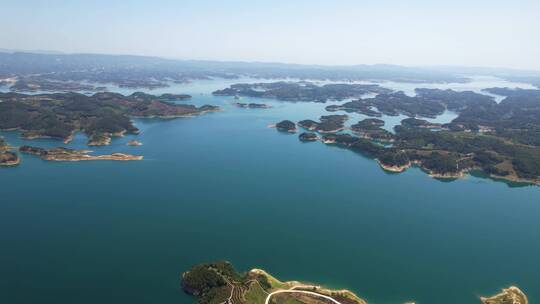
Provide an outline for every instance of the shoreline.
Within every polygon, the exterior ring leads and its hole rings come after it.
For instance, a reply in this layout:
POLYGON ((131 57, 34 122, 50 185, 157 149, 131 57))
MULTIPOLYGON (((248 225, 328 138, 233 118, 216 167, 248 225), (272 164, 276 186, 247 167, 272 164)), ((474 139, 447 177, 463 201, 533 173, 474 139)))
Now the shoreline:
POLYGON ((383 170, 394 173, 401 173, 405 171, 411 167, 412 165, 411 161, 407 164, 403 166, 391 166, 383 164, 379 159, 375 159, 375 160, 383 170))
POLYGON ((68 161, 72 162, 83 161, 97 161, 101 160, 118 161, 138 161, 143 160, 143 156, 137 156, 128 154, 120 153, 114 153, 107 155, 100 155, 94 156, 86 154, 75 156, 68 156, 64 157, 60 156, 46 157, 42 157, 43 160, 52 161, 68 161))

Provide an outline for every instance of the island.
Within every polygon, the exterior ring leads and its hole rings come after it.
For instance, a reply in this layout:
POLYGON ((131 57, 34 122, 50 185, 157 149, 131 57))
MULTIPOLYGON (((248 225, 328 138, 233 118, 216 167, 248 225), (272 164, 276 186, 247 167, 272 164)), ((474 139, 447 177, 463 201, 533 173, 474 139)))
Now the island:
POLYGON ((235 105, 235 106, 240 108, 257 109, 267 109, 271 107, 267 105, 260 103, 242 103, 238 102, 233 104, 235 105))
POLYGON ((276 123, 275 126, 278 131, 285 132, 294 133, 297 131, 296 124, 293 122, 289 120, 283 120, 283 121, 276 123))
POLYGON ((298 82, 289 82, 281 81, 279 82, 246 84, 248 83, 234 84, 225 89, 215 91, 211 94, 218 96, 242 96, 264 98, 270 98, 285 101, 321 102, 323 103, 329 100, 343 100, 348 98, 359 97, 368 94, 374 93, 378 94, 391 92, 392 91, 375 84, 356 84, 346 83, 318 85, 313 83, 304 81, 298 82))
POLYGON ((114 153, 107 155, 98 155, 96 156, 88 154, 93 151, 87 150, 76 150, 59 147, 50 149, 46 149, 38 147, 28 146, 21 146, 18 150, 22 153, 39 156, 42 159, 48 161, 95 161, 99 160, 122 161, 129 161, 142 160, 144 156, 136 156, 128 154, 120 153, 114 153))
POLYGON ((16 153, 9 151, 0 151, 0 167, 9 167, 18 165, 20 163, 20 159, 18 155, 16 153))
POLYGON ((15 93, 0 93, 0 130, 22 130, 22 137, 26 139, 45 138, 53 138, 61 140, 67 143, 72 140, 75 133, 80 131, 85 133, 88 137, 88 145, 93 146, 108 145, 112 137, 121 136, 127 133, 136 134, 140 131, 133 125, 132 118, 167 118, 188 117, 205 113, 219 111, 219 107, 208 105, 198 107, 193 105, 173 103, 167 100, 187 99, 189 95, 179 95, 165 94, 157 96, 139 92, 126 96, 118 93, 100 92, 90 96, 77 93, 63 93, 31 95, 15 93))
POLYGON ((305 142, 311 142, 319 140, 319 138, 317 134, 312 132, 304 132, 299 135, 299 140, 305 142))
POLYGON ((20 159, 17 153, 10 151, 12 148, 7 143, 4 138, 0 137, 0 167, 10 167, 18 165, 20 163, 20 159))
POLYGON ((238 273, 230 262, 216 262, 196 265, 181 275, 181 288, 187 293, 196 297, 199 304, 216 303, 241 304, 299 303, 314 304, 330 303, 335 304, 365 304, 367 303, 349 290, 332 290, 321 286, 294 281, 286 282, 280 281, 261 269, 253 269, 246 273, 238 273))
MULTIPOLYGON (((195 297, 200 304, 217 304, 221 303, 234 304, 272 304, 276 303, 313 304, 367 304, 367 302, 351 291, 343 289, 339 290, 331 289, 318 285, 296 281, 283 282, 261 269, 253 269, 244 273, 238 272, 231 263, 224 261, 199 264, 181 274, 181 287, 184 292, 195 297)), ((528 304, 527 296, 518 288, 513 286, 503 290, 500 294, 490 297, 480 297, 479 303, 488 304, 528 304)), ((404 304, 411 304, 415 302, 408 302, 404 304)))

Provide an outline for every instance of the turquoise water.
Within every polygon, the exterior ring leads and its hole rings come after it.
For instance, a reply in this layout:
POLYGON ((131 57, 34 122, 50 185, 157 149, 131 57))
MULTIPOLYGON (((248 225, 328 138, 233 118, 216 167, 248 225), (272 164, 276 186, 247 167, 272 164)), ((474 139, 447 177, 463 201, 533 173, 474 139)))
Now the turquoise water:
MULTIPOLYGON (((141 162, 90 162, 56 163, 25 155, 20 167, 0 170, 0 303, 194 303, 179 288, 179 274, 197 262, 228 259, 243 271, 258 266, 285 280, 300 280, 320 283, 331 287, 348 288, 375 304, 388 304, 414 301, 420 304, 478 304, 477 296, 494 293, 501 288, 515 283, 528 294, 532 304, 540 300, 540 220, 540 187, 510 187, 505 183, 472 176, 453 182, 440 182, 415 169, 399 174, 387 174, 373 161, 347 150, 316 143, 300 143, 295 135, 283 134, 266 126, 282 119, 300 120, 325 115, 324 104, 268 102, 273 108, 265 110, 238 109, 230 105, 233 99, 208 95, 214 87, 222 87, 224 82, 216 81, 174 86, 169 92, 191 93, 195 104, 211 103, 222 105, 225 111, 187 119, 163 120, 135 120, 142 134, 113 140, 112 146, 92 148, 98 153, 124 152, 145 155, 141 162), (127 147, 126 142, 135 137, 144 144, 139 147, 127 147)), ((60 142, 49 140, 23 141, 15 132, 2 132, 12 145, 60 146, 60 142)), ((80 134, 68 147, 85 148, 86 139, 80 134)))

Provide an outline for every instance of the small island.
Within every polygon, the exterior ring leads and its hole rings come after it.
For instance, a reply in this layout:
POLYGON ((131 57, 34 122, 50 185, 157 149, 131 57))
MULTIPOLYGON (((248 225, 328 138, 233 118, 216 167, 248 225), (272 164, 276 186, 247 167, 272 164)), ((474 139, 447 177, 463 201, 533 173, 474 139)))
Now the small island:
POLYGON ((293 122, 289 120, 283 120, 275 125, 275 126, 278 131, 285 132, 294 133, 297 131, 296 124, 293 122))
POLYGON ((413 118, 406 118, 401 121, 401 125, 411 128, 420 128, 436 130, 447 129, 449 128, 437 123, 432 123, 428 121, 423 119, 413 118))
POLYGON ((129 161, 142 160, 144 156, 136 156, 128 154, 120 153, 114 153, 107 155, 98 155, 96 156, 88 154, 93 151, 87 150, 74 150, 60 147, 51 149, 45 149, 38 147, 27 146, 23 146, 18 149, 22 153, 39 156, 42 159, 48 161, 95 161, 100 160, 123 161, 129 161))
POLYGON ((0 167, 9 167, 18 165, 20 163, 20 159, 18 155, 16 153, 9 151, 0 151, 0 167))
POLYGON ((130 146, 142 146, 142 143, 136 140, 131 140, 129 141, 128 141, 127 145, 130 146))
POLYGON ((299 135, 299 140, 305 142, 311 142, 319 140, 319 138, 316 133, 310 132, 304 132, 299 135))
POLYGON ((267 109, 271 107, 267 105, 260 103, 242 103, 238 102, 233 104, 235 105, 235 106, 240 108, 257 109, 267 109))

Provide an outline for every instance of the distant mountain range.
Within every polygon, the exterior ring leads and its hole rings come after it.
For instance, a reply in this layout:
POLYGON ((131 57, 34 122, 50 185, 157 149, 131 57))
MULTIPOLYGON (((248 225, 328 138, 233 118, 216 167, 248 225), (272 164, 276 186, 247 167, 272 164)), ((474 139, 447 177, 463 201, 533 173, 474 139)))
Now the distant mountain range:
POLYGON ((438 66, 430 67, 411 67, 385 64, 338 66, 253 62, 214 61, 196 60, 181 60, 147 56, 127 55, 81 54, 68 54, 51 51, 34 51, 28 52, 0 49, 0 76, 22 76, 53 73, 63 75, 60 80, 70 80, 70 76, 75 80, 85 80, 85 73, 92 73, 91 80, 96 80, 96 74, 114 74, 125 73, 138 74, 137 78, 144 77, 183 79, 210 77, 228 77, 247 76, 265 78, 277 78, 322 79, 346 81, 351 80, 381 80, 405 82, 463 82, 467 81, 466 77, 474 75, 488 75, 540 84, 540 71, 529 71, 500 68, 438 66))

